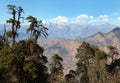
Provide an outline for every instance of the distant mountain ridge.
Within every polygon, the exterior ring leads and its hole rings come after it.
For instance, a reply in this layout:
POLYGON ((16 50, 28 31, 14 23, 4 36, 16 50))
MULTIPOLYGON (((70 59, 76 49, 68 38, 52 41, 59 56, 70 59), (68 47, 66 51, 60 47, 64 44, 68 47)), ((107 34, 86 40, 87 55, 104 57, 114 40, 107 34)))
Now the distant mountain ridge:
POLYGON ((84 26, 79 24, 67 24, 65 23, 57 24, 48 23, 44 25, 47 27, 48 27, 49 31, 48 30, 49 38, 59 38, 72 39, 78 36, 81 36, 82 38, 86 38, 98 32, 102 32, 106 33, 110 31, 116 27, 116 26, 108 24, 99 25, 95 26, 87 25, 84 26))
POLYGON ((115 33, 115 34, 118 38, 119 40, 120 38, 120 27, 118 27, 114 29, 111 31, 115 33))
MULTIPOLYGON (((49 35, 48 38, 61 38, 68 39, 72 39, 76 37, 81 36, 82 38, 86 38, 98 32, 102 32, 106 33, 110 31, 116 27, 115 25, 106 24, 94 26, 88 25, 83 25, 85 26, 78 24, 80 23, 76 24, 72 24, 62 23, 57 24, 59 23, 53 23, 47 22, 49 23, 45 23, 44 26, 45 26, 49 29, 48 32, 49 35)), ((29 37, 25 35, 28 35, 26 32, 26 28, 27 29, 29 25, 22 25, 20 29, 18 31, 20 32, 18 33, 25 34, 23 35, 27 37, 25 38, 29 37)), ((2 24, 0 24, 0 35, 3 33, 4 29, 4 25, 2 24)), ((11 25, 7 24, 6 27, 7 30, 10 30, 11 29, 11 25)), ((19 36, 21 37, 23 36, 19 36)), ((21 39, 23 38, 19 38, 21 39)))
POLYGON ((100 33, 100 32, 86 39, 85 41, 90 42, 92 44, 100 46, 103 50, 107 51, 106 46, 112 45, 113 46, 118 47, 116 48, 120 49, 120 28, 116 27, 118 28, 116 28, 111 31, 107 33, 100 33))

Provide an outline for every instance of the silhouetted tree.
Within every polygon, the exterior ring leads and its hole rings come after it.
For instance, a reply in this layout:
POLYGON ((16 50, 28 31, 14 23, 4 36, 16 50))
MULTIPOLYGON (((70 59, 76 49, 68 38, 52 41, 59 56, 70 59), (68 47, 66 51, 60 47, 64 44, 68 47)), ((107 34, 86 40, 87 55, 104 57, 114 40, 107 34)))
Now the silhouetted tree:
POLYGON ((38 37, 43 35, 45 37, 45 39, 48 35, 46 31, 49 29, 44 26, 43 25, 42 21, 40 20, 41 21, 36 20, 38 19, 32 16, 29 16, 25 19, 29 20, 27 21, 30 22, 30 26, 29 27, 27 30, 28 33, 30 30, 30 38, 34 37, 36 44, 37 42, 38 37))
POLYGON ((52 58, 52 61, 50 65, 50 83, 62 83, 63 81, 63 69, 64 69, 61 62, 63 61, 62 56, 61 58, 58 54, 54 54, 52 58))
POLYGON ((12 24, 12 28, 10 32, 9 30, 7 33, 8 36, 9 34, 9 37, 12 37, 12 42, 14 45, 15 41, 15 38, 19 35, 17 33, 17 29, 20 28, 20 19, 24 17, 21 17, 21 15, 23 12, 23 11, 22 7, 18 7, 18 8, 14 5, 7 5, 7 6, 9 10, 9 12, 12 16, 13 17, 8 20, 5 22, 12 24))

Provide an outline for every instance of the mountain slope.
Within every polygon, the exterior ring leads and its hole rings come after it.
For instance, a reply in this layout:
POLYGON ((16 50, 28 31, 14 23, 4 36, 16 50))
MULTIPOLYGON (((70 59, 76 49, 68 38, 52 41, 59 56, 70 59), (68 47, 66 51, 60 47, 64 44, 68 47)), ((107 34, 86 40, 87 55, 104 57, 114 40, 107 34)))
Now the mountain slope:
POLYGON ((75 64, 76 60, 75 57, 76 49, 79 45, 79 42, 72 40, 58 39, 46 39, 48 40, 44 39, 39 39, 38 41, 38 45, 39 44, 45 48, 45 54, 48 58, 49 62, 50 61, 53 54, 58 54, 62 57, 64 61, 63 62, 65 68, 65 72, 66 70, 68 72, 69 69, 74 69, 75 68, 75 64))
POLYGON ((58 54, 62 57, 64 61, 63 63, 65 68, 65 72, 67 72, 71 69, 75 69, 75 64, 76 62, 75 55, 77 51, 76 52, 76 48, 78 48, 78 46, 83 42, 81 41, 85 41, 95 45, 100 46, 101 49, 107 52, 108 52, 107 46, 112 45, 118 48, 119 50, 120 48, 120 28, 116 28, 111 31, 107 33, 103 33, 99 32, 85 39, 80 38, 82 37, 77 37, 72 40, 68 39, 57 39, 55 38, 51 39, 53 38, 44 39, 40 39, 38 40, 38 44, 44 47, 45 49, 45 54, 48 58, 49 62, 51 59, 51 57, 52 55, 57 53, 58 54))
POLYGON ((114 29, 108 33, 100 33, 100 32, 86 39, 85 41, 92 43, 92 44, 100 46, 100 47, 106 51, 107 51, 106 48, 106 46, 112 45, 118 48, 119 50, 120 48, 120 27, 119 29, 118 27, 114 29))

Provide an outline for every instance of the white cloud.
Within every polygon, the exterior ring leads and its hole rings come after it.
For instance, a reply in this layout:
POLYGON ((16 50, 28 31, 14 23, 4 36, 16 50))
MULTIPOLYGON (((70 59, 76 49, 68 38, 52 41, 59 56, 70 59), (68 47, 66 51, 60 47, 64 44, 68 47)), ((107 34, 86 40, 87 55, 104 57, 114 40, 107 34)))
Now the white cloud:
POLYGON ((95 17, 91 16, 90 16, 86 14, 82 14, 74 18, 72 18, 71 23, 79 23, 81 25, 85 25, 89 23, 87 22, 91 20, 95 17))
POLYGON ((98 17, 89 21, 88 23, 90 24, 94 24, 97 25, 102 24, 109 23, 110 19, 109 21, 109 16, 107 15, 102 15, 98 17))
POLYGON ((92 16, 90 16, 86 14, 82 14, 72 19, 79 20, 86 20, 84 19, 89 20, 95 18, 92 16))
POLYGON ((120 17, 118 17, 117 21, 120 21, 120 17))
POLYGON ((95 18, 93 16, 89 16, 90 20, 91 19, 95 18))
POLYGON ((120 17, 118 17, 117 20, 113 21, 117 24, 120 24, 120 17))
POLYGON ((67 23, 68 22, 68 18, 64 16, 59 16, 55 18, 48 20, 51 21, 53 23, 67 23))
POLYGON ((102 15, 98 17, 98 19, 102 19, 110 17, 107 15, 102 15))
POLYGON ((93 19, 94 20, 91 20, 87 23, 92 24, 97 23, 97 20, 93 19))
POLYGON ((89 16, 85 14, 81 14, 81 15, 76 17, 75 19, 85 19, 89 18, 89 16))
POLYGON ((42 22, 43 24, 47 23, 47 21, 43 20, 42 22))
POLYGON ((107 18, 105 19, 103 19, 103 23, 109 23, 110 20, 107 18))
POLYGON ((109 16, 107 15, 101 15, 103 16, 99 16, 97 19, 100 21, 102 22, 100 23, 108 23, 109 21, 109 16))
POLYGON ((84 26, 85 25, 96 25, 107 24, 111 24, 120 25, 120 17, 114 19, 110 19, 109 15, 101 15, 97 17, 91 16, 86 14, 82 14, 76 17, 67 19, 69 18, 64 16, 59 16, 55 18, 48 20, 49 22, 54 23, 66 23, 70 24, 69 23, 73 24, 77 24, 76 23, 84 26))

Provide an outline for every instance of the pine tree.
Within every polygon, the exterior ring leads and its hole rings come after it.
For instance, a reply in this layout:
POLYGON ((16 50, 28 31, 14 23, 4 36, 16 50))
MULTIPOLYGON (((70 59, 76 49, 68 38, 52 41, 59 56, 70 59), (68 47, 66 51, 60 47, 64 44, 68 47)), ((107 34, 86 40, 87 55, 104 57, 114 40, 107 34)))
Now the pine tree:
POLYGON ((62 83, 63 81, 63 69, 64 69, 62 65, 62 60, 63 62, 62 56, 61 58, 58 54, 54 54, 52 58, 52 61, 50 65, 50 83, 62 83))

